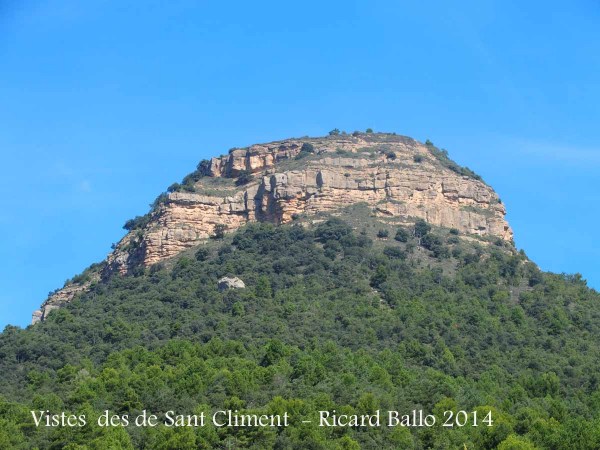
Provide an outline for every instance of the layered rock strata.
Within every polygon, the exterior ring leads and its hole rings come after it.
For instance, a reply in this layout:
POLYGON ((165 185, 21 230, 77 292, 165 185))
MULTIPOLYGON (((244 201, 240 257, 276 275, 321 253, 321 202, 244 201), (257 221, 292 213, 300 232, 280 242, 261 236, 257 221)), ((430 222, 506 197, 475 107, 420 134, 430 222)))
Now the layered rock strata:
MULTIPOLYGON (((508 241, 512 240, 512 231, 505 219, 505 208, 492 188, 471 175, 463 175, 437 155, 434 148, 406 137, 387 134, 361 134, 356 136, 344 135, 321 138, 292 139, 230 150, 229 154, 201 163, 198 179, 192 186, 193 192, 171 192, 151 213, 148 223, 129 232, 108 256, 103 276, 109 276, 117 272, 125 275, 140 264, 148 266, 174 256, 184 250, 197 245, 214 235, 217 225, 222 225, 228 233, 251 221, 266 221, 278 224, 287 223, 301 215, 311 216, 321 212, 333 213, 351 205, 363 202, 368 204, 376 215, 409 224, 419 217, 436 226, 458 229, 462 235, 495 237, 508 241), (243 173, 246 183, 238 187, 234 180, 243 173)), ((81 290, 68 286, 47 300, 34 319, 43 319, 49 309, 69 300, 81 290)))

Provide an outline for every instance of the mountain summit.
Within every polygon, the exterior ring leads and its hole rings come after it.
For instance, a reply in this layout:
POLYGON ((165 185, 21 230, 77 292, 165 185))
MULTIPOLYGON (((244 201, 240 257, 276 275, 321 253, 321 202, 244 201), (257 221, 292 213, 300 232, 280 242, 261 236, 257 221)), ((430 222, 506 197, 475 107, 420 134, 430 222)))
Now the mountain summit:
POLYGON ((86 448, 161 449, 229 448, 286 450, 413 449, 567 450, 600 449, 600 293, 588 288, 582 276, 542 272, 523 250, 516 250, 498 195, 473 172, 451 161, 444 150, 392 134, 356 133, 351 136, 335 132, 330 137, 292 139, 231 150, 227 155, 201 162, 197 169, 158 197, 148 214, 125 222, 126 234, 103 262, 90 266, 51 295, 33 318, 39 323, 24 329, 8 326, 0 335, 0 448, 24 449, 86 448), (272 427, 228 427, 215 424, 171 426, 168 417, 210 416, 225 410, 246 416, 290 415, 289 425, 272 427), (417 419, 378 426, 321 426, 321 417, 380 417, 428 417, 429 425, 417 425, 417 419), (89 419, 86 427, 34 426, 31 412, 51 418, 62 414, 89 419), (127 419, 157 416, 157 427, 137 426, 127 419))
POLYGON ((148 214, 128 221, 124 226, 128 231, 104 262, 51 295, 33 315, 33 323, 44 319, 51 310, 69 301, 93 282, 116 273, 127 274, 139 267, 147 267, 172 257, 189 248, 200 245, 211 237, 233 231, 250 222, 289 223, 301 217, 311 218, 320 213, 336 214, 346 208, 359 203, 367 204, 373 215, 400 225, 411 225, 419 218, 435 226, 456 229, 467 239, 499 239, 511 242, 513 234, 505 218, 506 211, 497 194, 472 171, 450 160, 446 151, 438 148, 428 141, 423 144, 411 138, 387 133, 365 133, 341 134, 335 130, 327 137, 289 139, 231 149, 227 155, 201 161, 196 170, 157 198, 148 214))

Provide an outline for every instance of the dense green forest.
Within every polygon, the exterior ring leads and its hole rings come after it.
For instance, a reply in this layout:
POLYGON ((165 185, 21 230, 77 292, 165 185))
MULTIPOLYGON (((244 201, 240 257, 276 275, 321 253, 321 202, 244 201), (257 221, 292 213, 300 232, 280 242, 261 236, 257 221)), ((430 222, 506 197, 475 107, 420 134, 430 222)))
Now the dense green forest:
POLYGON ((0 336, 0 448, 17 449, 183 449, 242 448, 265 449, 600 449, 600 294, 588 288, 580 276, 543 273, 523 254, 504 242, 475 242, 457 235, 456 230, 433 230, 423 222, 404 228, 383 224, 364 229, 334 218, 312 226, 252 224, 220 240, 214 240, 165 264, 140 269, 130 276, 115 276, 98 283, 67 306, 52 312, 46 321, 26 329, 8 326, 0 336), (226 408, 262 414, 289 412, 292 417, 289 427, 262 428, 172 427, 98 427, 93 422, 105 411, 133 416, 147 410, 162 417, 169 409, 185 414, 226 408), (493 426, 442 427, 439 420, 434 427, 317 427, 317 410, 334 410, 348 414, 368 414, 378 410, 421 411, 441 417, 444 411, 492 412, 493 426), (30 410, 85 414, 89 423, 82 427, 35 427, 30 410), (247 288, 218 291, 217 280, 224 275, 241 277, 247 288), (312 424, 301 423, 303 418, 314 419, 312 424))

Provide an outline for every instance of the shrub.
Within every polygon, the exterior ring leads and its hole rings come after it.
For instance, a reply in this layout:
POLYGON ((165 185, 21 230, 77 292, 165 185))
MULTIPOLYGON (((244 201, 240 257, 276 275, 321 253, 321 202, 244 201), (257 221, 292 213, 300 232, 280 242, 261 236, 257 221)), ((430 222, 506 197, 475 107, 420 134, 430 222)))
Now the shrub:
POLYGON ((367 128, 365 132, 369 134, 373 133, 373 129, 371 128, 367 128))
POLYGON ((195 188, 193 184, 185 184, 183 185, 182 186, 182 190, 186 192, 195 192, 195 188))
POLYGON ((389 231, 386 229, 380 229, 377 233, 377 237, 380 238, 385 238, 389 237, 389 231))
POLYGON ((386 157, 391 160, 395 160, 397 157, 396 153, 392 151, 388 151, 390 152, 386 152, 386 157))
POLYGON ((477 180, 483 180, 480 176, 467 167, 463 167, 459 165, 450 159, 448 155, 448 151, 444 149, 439 149, 436 147, 428 140, 426 143, 430 152, 443 166, 456 173, 463 176, 467 176, 477 180))
POLYGON ((199 248, 195 254, 195 257, 197 261, 205 261, 208 257, 209 253, 208 249, 204 248, 199 248))
POLYGON ((150 206, 153 210, 157 208, 161 205, 167 203, 168 199, 168 193, 164 192, 160 194, 159 195, 150 206))
POLYGON ((66 284, 82 284, 90 280, 90 274, 85 272, 74 276, 69 282, 68 280, 66 284))
POLYGON ((150 266, 149 273, 151 275, 157 274, 159 272, 165 269, 165 264, 162 262, 158 262, 150 266))
POLYGON ((198 170, 195 171, 189 174, 184 177, 181 184, 182 184, 183 188, 189 191, 193 191, 194 186, 204 175, 198 170))
POLYGON ((388 246, 384 248, 383 253, 387 256, 392 259, 405 259, 406 255, 400 248, 392 246, 388 246))
POLYGON ((244 185, 252 181, 254 178, 253 174, 248 170, 241 170, 236 181, 236 185, 239 186, 244 185))
POLYGON ((383 265, 379 265, 376 269, 375 272, 371 278, 370 283, 372 287, 378 288, 387 280, 389 272, 387 268, 383 265))
POLYGON ((305 142, 302 146, 300 151, 302 152, 309 153, 314 153, 314 146, 310 143, 305 142))
POLYGON ((455 235, 455 236, 459 235, 459 230, 455 228, 451 228, 449 231, 449 232, 451 235, 455 235))
POLYGON ((314 147, 312 144, 308 143, 304 143, 301 148, 299 153, 296 155, 295 159, 299 160, 300 159, 304 158, 312 154, 314 154, 314 147))
POLYGON ((416 155, 413 157, 413 161, 416 163, 421 163, 423 160, 423 156, 421 155, 416 155))
POLYGON ((405 243, 408 242, 409 237, 409 233, 403 228, 399 228, 396 233, 394 237, 396 241, 405 243))
POLYGON ((543 282, 544 278, 542 273, 535 264, 530 262, 525 265, 525 275, 528 279, 528 284, 531 288, 543 282))
POLYGON ((336 136, 340 134, 340 130, 336 128, 335 128, 329 132, 329 135, 332 136, 336 136))
POLYGON ((331 240, 339 240, 345 236, 352 234, 352 228, 340 219, 334 218, 328 220, 325 222, 318 225, 315 231, 315 237, 321 242, 325 242, 331 240))
POLYGON ((225 224, 216 224, 214 227, 214 238, 217 239, 222 239, 224 238, 227 227, 225 224))
POLYGON ((180 191, 182 187, 179 183, 175 182, 167 188, 167 192, 171 193, 174 192, 178 192, 180 191))
POLYGON ((451 257, 451 253, 449 248, 448 247, 444 245, 439 245, 441 246, 436 247, 432 250, 433 256, 439 259, 447 259, 451 257))
POLYGON ((443 244, 442 240, 439 236, 429 233, 427 233, 422 237, 421 242, 421 246, 431 251, 436 258, 448 258, 451 254, 449 248, 443 244))
POLYGON ((441 246, 442 244, 441 238, 433 234, 427 233, 422 237, 421 241, 421 245, 425 248, 432 251, 436 248, 441 246))
POLYGON ((414 229, 414 234, 417 238, 421 238, 425 236, 431 230, 431 226, 426 222, 422 219, 418 219, 415 224, 414 229))
POLYGON ((135 229, 144 228, 150 221, 150 214, 147 214, 143 216, 137 216, 134 218, 129 220, 124 224, 123 228, 128 231, 134 230, 135 229))
POLYGON ((208 173, 209 172, 210 164, 210 160, 202 159, 197 166, 197 171, 201 173, 200 174, 204 175, 208 173))

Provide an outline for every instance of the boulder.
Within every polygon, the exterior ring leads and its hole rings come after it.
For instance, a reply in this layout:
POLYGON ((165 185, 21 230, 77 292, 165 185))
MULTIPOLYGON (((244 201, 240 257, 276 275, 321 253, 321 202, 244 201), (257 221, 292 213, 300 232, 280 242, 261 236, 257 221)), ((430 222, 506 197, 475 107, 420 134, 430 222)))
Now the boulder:
POLYGON ((240 279, 236 277, 231 278, 229 277, 222 277, 218 282, 218 288, 221 292, 226 290, 233 289, 240 289, 246 287, 244 282, 240 279))

